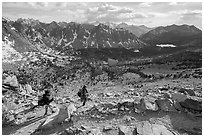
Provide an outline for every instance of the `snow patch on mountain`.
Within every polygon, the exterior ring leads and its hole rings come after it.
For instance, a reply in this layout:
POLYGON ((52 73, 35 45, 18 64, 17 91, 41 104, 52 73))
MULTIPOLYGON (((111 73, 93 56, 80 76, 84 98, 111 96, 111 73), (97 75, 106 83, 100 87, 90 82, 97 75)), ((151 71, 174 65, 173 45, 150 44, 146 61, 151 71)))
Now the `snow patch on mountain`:
POLYGON ((77 33, 75 32, 74 31, 73 36, 74 36, 73 41, 74 42, 77 37, 77 33))
POLYGON ((64 38, 63 39, 63 35, 62 33, 62 38, 58 41, 58 45, 61 45, 62 42, 64 38))
POLYGON ((11 29, 12 30, 16 30, 13 26, 11 29))
POLYGON ((5 62, 12 63, 12 62, 21 60, 22 56, 22 55, 13 48, 15 43, 16 42, 8 40, 8 38, 9 37, 5 36, 3 41, 2 42, 2 61, 5 62))
POLYGON ((77 33, 75 31, 73 34, 74 37, 73 40, 68 43, 64 44, 66 45, 62 47, 64 48, 68 46, 70 46, 72 48, 74 47, 70 44, 74 43, 74 42, 77 37, 77 33))
POLYGON ((164 48, 162 47, 177 47, 175 45, 171 44, 157 44, 156 46, 164 48))
POLYGON ((138 50, 134 50, 134 52, 138 53, 140 51, 138 50))
POLYGON ((110 47, 112 47, 109 41, 106 42, 108 43, 110 47))

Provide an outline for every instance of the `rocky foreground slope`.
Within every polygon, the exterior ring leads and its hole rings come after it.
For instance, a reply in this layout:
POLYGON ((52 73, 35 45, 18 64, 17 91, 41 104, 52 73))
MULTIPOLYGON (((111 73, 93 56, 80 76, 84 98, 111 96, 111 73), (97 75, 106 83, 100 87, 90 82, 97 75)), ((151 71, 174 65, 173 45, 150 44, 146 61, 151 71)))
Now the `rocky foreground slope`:
POLYGON ((66 85, 57 87, 58 92, 53 91, 55 100, 52 104, 54 109, 54 113, 50 113, 50 115, 46 117, 43 116, 44 108, 38 108, 31 112, 30 108, 36 103, 38 96, 43 92, 37 92, 28 84, 24 85, 19 83, 15 76, 11 74, 5 73, 3 83, 4 92, 3 97, 3 134, 11 134, 20 135, 24 134, 29 135, 44 135, 48 134, 67 135, 119 135, 161 135, 194 134, 202 134, 202 92, 201 77, 196 77, 201 74, 201 69, 193 69, 191 70, 186 70, 185 73, 181 71, 174 74, 178 76, 172 77, 167 75, 164 77, 145 78, 135 73, 125 73, 117 80, 111 80, 105 79, 105 75, 96 76, 96 82, 88 85, 89 96, 89 100, 85 106, 81 106, 82 104, 79 98, 76 94, 80 87, 80 82, 77 80, 73 80, 70 86, 66 85), (71 113, 73 116, 70 121, 71 113))

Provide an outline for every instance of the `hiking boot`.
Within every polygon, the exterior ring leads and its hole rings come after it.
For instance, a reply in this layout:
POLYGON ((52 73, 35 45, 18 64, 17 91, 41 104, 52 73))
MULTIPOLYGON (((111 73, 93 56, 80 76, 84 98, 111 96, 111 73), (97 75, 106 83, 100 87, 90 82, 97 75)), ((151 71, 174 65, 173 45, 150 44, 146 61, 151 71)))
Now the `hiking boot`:
POLYGON ((55 113, 55 111, 53 109, 51 113, 55 113))

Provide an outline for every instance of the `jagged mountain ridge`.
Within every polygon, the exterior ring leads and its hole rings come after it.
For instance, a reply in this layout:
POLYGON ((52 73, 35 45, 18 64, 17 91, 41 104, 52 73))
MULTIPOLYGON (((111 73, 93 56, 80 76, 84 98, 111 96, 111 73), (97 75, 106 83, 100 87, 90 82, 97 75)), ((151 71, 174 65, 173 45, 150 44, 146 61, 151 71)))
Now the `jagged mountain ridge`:
POLYGON ((201 45, 202 43, 202 31, 195 27, 196 26, 182 25, 172 25, 164 27, 162 26, 158 27, 144 34, 139 37, 144 41, 152 45, 161 44, 173 44, 177 46, 194 45, 201 45))
POLYGON ((137 37, 133 34, 126 30, 119 29, 115 29, 111 28, 108 26, 100 23, 100 24, 96 26, 89 24, 80 24, 73 22, 65 23, 67 22, 60 22, 58 23, 54 21, 50 23, 43 23, 37 20, 29 19, 18 19, 17 21, 13 22, 8 22, 10 23, 10 27, 13 27, 16 31, 16 33, 18 33, 33 44, 44 45, 51 48, 56 50, 61 51, 72 49, 95 48, 114 48, 118 47, 130 49, 137 49, 147 45, 147 44, 143 42, 137 37))
POLYGON ((8 68, 10 69, 11 67, 18 68, 16 67, 30 62, 40 60, 43 58, 51 59, 52 61, 52 58, 61 59, 69 61, 76 58, 71 55, 76 53, 74 52, 73 52, 66 56, 64 54, 50 48, 42 41, 41 41, 40 37, 44 37, 39 32, 33 33, 32 32, 33 29, 38 29, 42 31, 43 32, 44 30, 39 27, 40 26, 34 28, 30 27, 25 31, 24 29, 27 27, 26 24, 21 24, 19 23, 14 25, 18 26, 20 27, 15 28, 12 24, 15 22, 11 22, 7 20, 9 19, 3 18, 2 23, 2 68, 4 69, 8 68), (35 36, 39 36, 39 38, 37 37, 35 36))

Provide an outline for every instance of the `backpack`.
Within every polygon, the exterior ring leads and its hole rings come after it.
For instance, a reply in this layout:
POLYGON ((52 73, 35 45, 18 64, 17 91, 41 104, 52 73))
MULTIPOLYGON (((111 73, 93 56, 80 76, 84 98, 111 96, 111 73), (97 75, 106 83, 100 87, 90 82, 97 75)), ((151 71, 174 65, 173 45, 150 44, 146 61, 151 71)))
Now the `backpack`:
POLYGON ((39 97, 38 102, 38 106, 44 106, 45 103, 44 102, 43 97, 39 97))
POLYGON ((38 102, 38 106, 42 106, 47 105, 54 100, 53 98, 47 95, 48 96, 44 95, 40 97, 39 96, 38 102), (50 98, 51 98, 51 99, 50 100, 50 98))
POLYGON ((82 90, 80 89, 77 94, 80 98, 81 96, 82 90))

